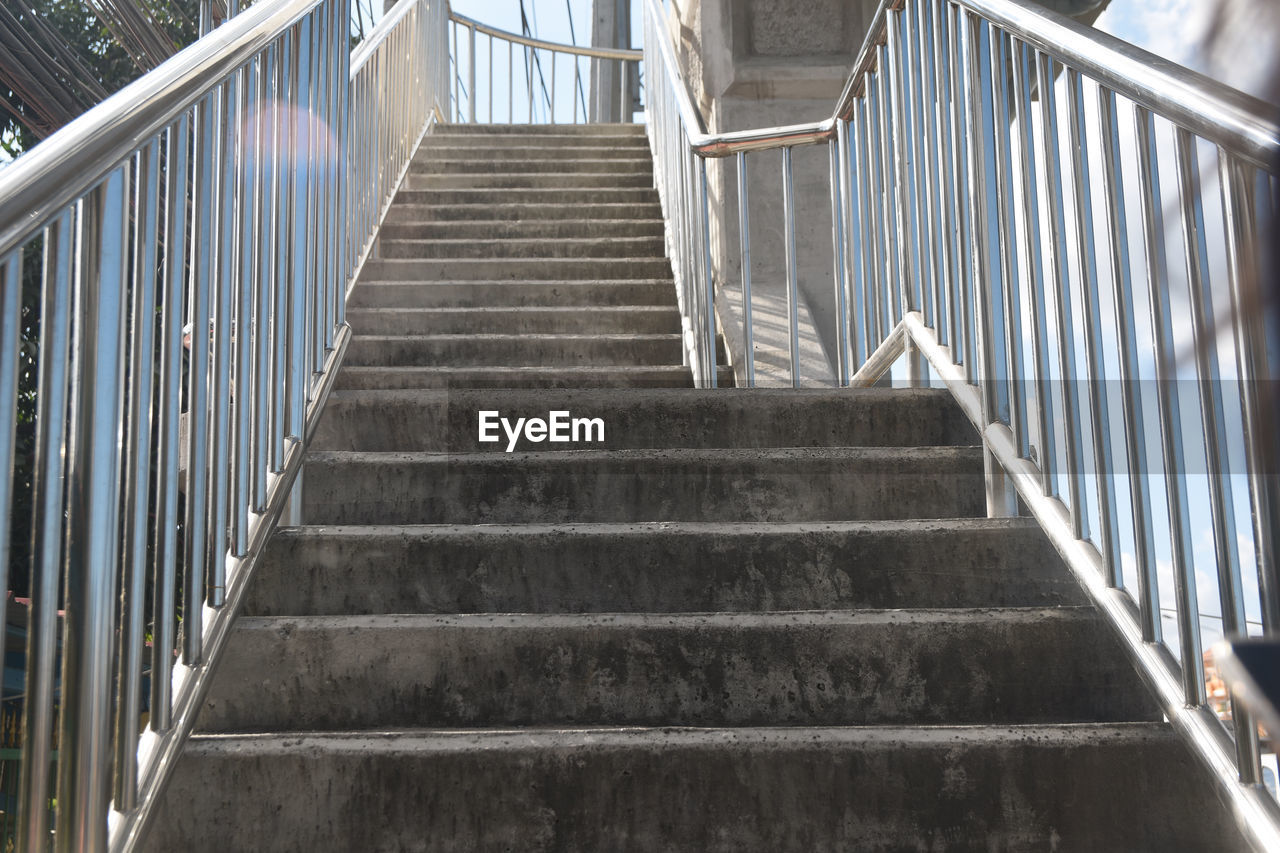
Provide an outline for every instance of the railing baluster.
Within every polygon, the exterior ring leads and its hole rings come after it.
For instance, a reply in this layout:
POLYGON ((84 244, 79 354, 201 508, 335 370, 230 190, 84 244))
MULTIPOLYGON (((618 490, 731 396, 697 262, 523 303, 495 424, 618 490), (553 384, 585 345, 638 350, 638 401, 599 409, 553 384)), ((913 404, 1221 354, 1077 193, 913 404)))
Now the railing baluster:
MULTIPOLYGON (((1244 436, 1272 436, 1270 401, 1261 391, 1263 383, 1269 382, 1269 357, 1260 341, 1266 340, 1261 318, 1267 311, 1252 288, 1259 288, 1255 211, 1251 198, 1252 188, 1244 166, 1221 147, 1218 156, 1226 242, 1230 302, 1244 436)), ((1265 595, 1267 574, 1274 571, 1272 502, 1274 497, 1276 473, 1273 442, 1245 440, 1245 456, 1253 529, 1255 560, 1261 595, 1265 595)), ((1256 725, 1249 709, 1233 699, 1232 714, 1240 782, 1254 785, 1262 780, 1261 753, 1256 725)), ((1240 634, 1248 634, 1246 624, 1237 626, 1240 634)))
POLYGON ((782 147, 783 204, 784 224, 784 252, 786 277, 791 385, 799 388, 800 379, 798 313, 798 290, 795 209, 793 172, 792 165, 792 151, 790 147, 782 147))
POLYGON ((189 116, 185 113, 166 132, 166 175, 165 285, 161 337, 159 451, 157 493, 157 565, 154 585, 151 717, 151 729, 158 733, 166 733, 172 725, 171 676, 174 664, 176 604, 179 555, 179 471, 182 452, 181 425, 183 322, 187 309, 186 292, 189 228, 186 205, 191 193, 188 170, 191 139, 189 116))
POLYGON ((1068 134, 1075 209, 1076 257, 1082 292, 1088 389, 1092 423, 1094 470, 1100 522, 1099 541, 1107 584, 1113 588, 1122 586, 1117 530, 1119 523, 1111 483, 1115 469, 1112 450, 1110 413, 1106 392, 1105 357, 1101 333, 1102 317, 1099 295, 1100 288, 1093 223, 1092 185, 1089 162, 1089 144, 1085 130, 1085 106, 1079 73, 1068 68, 1066 75, 1068 106, 1068 134))
POLYGON ((1031 347, 1033 360, 1037 458, 1042 495, 1053 495, 1056 438, 1054 423, 1052 386, 1049 371, 1052 360, 1045 293, 1045 272, 1040 235, 1040 210, 1039 181, 1036 170, 1037 161, 1033 137, 1031 83, 1034 76, 1033 55, 1026 44, 1019 42, 1014 45, 1013 70, 1014 89, 1018 97, 1017 109, 1019 166, 1021 185, 1023 241, 1026 248, 1021 257, 1032 306, 1028 313, 1031 330, 1031 347))
MULTIPOLYGON (((978 372, 984 424, 1004 423, 1009 416, 1001 401, 1001 385, 1006 384, 1001 345, 997 338, 996 318, 1002 316, 1002 304, 997 283, 1000 275, 991 266, 999 260, 992 253, 996 217, 992 208, 996 201, 991 184, 994 180, 994 106, 991 100, 990 45, 982 22, 970 13, 961 11, 960 30, 968 84, 966 88, 966 111, 970 124, 965 134, 968 165, 968 217, 976 233, 971 252, 974 291, 979 327, 980 366, 978 372)), ((983 448, 987 512, 989 517, 1013 517, 1018 513, 1016 492, 989 450, 983 448)))
POLYGON ((753 310, 751 290, 751 265, 752 261, 749 220, 749 201, 746 156, 746 152, 739 151, 737 155, 738 219, 740 251, 740 269, 742 288, 743 312, 744 368, 747 387, 755 387, 755 352, 753 340, 753 310))
POLYGON ((128 166, 119 166, 82 201, 79 225, 74 352, 81 379, 76 385, 69 449, 65 625, 61 687, 56 848, 61 851, 106 849, 107 816, 102 806, 109 798, 111 688, 115 587, 119 555, 119 509, 121 462, 117 446, 124 396, 124 306, 127 268, 128 166))
POLYGON ((125 513, 121 607, 121 622, 117 655, 119 670, 116 704, 116 731, 114 803, 119 810, 130 810, 136 806, 138 728, 141 712, 142 667, 152 454, 153 381, 155 348, 155 294, 158 244, 159 146, 154 140, 137 154, 134 205, 135 218, 132 310, 129 371, 131 390, 124 498, 125 513))
MULTIPOLYGON (((1079 540, 1087 537, 1085 485, 1081 471, 1084 456, 1082 443, 1075 357, 1075 338, 1070 284, 1068 278, 1063 173, 1060 150, 1056 94, 1054 84, 1053 60, 1042 53, 1037 53, 1037 80, 1040 94, 1041 116, 1040 146, 1046 184, 1043 195, 1048 207, 1047 223, 1048 237, 1043 246, 1046 256, 1045 265, 1049 275, 1050 293, 1056 317, 1056 332, 1066 476, 1073 535, 1079 540)), ((1056 455, 1045 454, 1048 461, 1056 465, 1056 455)))
POLYGON ((1099 102, 1103 171, 1102 176, 1106 201, 1106 224, 1103 230, 1109 245, 1112 271, 1113 297, 1119 358, 1119 381, 1123 403, 1126 460, 1134 531, 1135 562, 1139 573, 1138 601, 1143 639, 1147 642, 1160 642, 1162 638, 1152 508, 1145 441, 1147 434, 1141 396, 1142 390, 1137 350, 1136 308, 1134 298, 1120 148, 1116 98, 1114 92, 1102 89, 1099 102))
POLYGON ((217 113, 212 93, 201 102, 197 112, 196 182, 193 221, 193 244, 189 366, 186 513, 186 557, 182 627, 184 664, 194 667, 202 663, 202 609, 209 529, 207 522, 209 477, 208 452, 210 425, 209 398, 211 295, 213 285, 215 244, 214 218, 218 209, 217 163, 220 153, 216 147, 221 135, 214 132, 217 113))
POLYGON ((1153 115, 1142 107, 1135 107, 1138 144, 1138 180, 1147 256, 1147 288, 1154 334, 1157 382, 1159 393, 1160 432, 1171 535, 1170 544, 1178 623, 1182 686, 1186 705, 1202 706, 1206 698, 1204 682, 1198 601, 1193 563, 1193 545, 1187 496, 1179 472, 1187 471, 1182 433, 1182 422, 1174 361, 1174 347, 1166 255, 1158 152, 1153 115))
POLYGON ((33 471, 31 572, 24 699, 22 711, 23 750, 17 806, 18 827, 15 840, 18 849, 35 851, 44 850, 48 842, 51 765, 53 757, 59 594, 63 553, 63 514, 67 459, 64 453, 70 388, 70 338, 73 301, 74 216, 71 209, 65 209, 44 232, 44 254, 41 305, 41 331, 33 471))
POLYGON ((840 145, 828 144, 831 223, 833 252, 833 276, 837 356, 836 387, 848 386, 850 374, 850 358, 848 350, 848 313, 846 295, 845 262, 847 250, 845 245, 842 192, 842 175, 840 145))

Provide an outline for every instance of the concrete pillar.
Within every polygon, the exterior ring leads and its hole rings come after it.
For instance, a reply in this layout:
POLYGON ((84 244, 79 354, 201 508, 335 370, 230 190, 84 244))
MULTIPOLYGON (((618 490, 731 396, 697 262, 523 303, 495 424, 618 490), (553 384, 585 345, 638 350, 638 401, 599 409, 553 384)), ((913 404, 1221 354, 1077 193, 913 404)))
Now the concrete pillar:
MULTIPOLYGON (((609 60, 591 60, 589 120, 593 122, 609 122, 630 121, 636 83, 628 73, 625 98, 619 68, 627 64, 609 60)), ((593 0, 591 43, 593 47, 614 48, 629 48, 631 44, 630 20, 631 16, 630 0, 593 0)))

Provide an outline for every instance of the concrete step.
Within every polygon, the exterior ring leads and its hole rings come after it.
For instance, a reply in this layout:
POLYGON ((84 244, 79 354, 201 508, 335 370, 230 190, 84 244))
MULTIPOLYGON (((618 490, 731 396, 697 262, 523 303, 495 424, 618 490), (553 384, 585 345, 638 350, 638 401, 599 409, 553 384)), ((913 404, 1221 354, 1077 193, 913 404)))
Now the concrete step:
POLYGON ((575 334, 651 334, 677 332, 680 328, 680 314, 674 306, 629 306, 622 307, 452 308, 416 309, 393 308, 348 310, 346 319, 356 334, 377 335, 533 333, 538 334, 560 333, 575 334))
POLYGON ((221 732, 542 725, 870 725, 995 724, 1153 720, 1161 718, 1113 636, 1091 607, 670 614, 361 615, 241 618, 234 627, 198 721, 201 731, 221 732))
POLYGON ((443 204, 397 202, 388 209, 383 225, 435 222, 513 220, 535 223, 550 222, 556 220, 620 220, 625 219, 662 221, 661 205, 631 203, 626 201, 607 203, 580 203, 568 204, 520 202, 496 198, 489 201, 443 204))
POLYGON ((468 137, 464 143, 457 139, 432 136, 426 138, 413 157, 414 164, 435 160, 483 160, 503 162, 513 158, 513 154, 523 161, 558 161, 584 159, 591 160, 619 160, 652 159, 647 140, 642 138, 626 138, 610 144, 599 144, 594 140, 574 140, 579 144, 567 145, 564 137, 556 138, 553 144, 526 144, 527 137, 520 137, 516 146, 508 141, 491 143, 482 137, 468 137))
POLYGON ((575 280, 672 279, 670 260, 659 257, 619 258, 536 258, 475 259, 371 259, 367 261, 361 275, 362 281, 409 281, 417 283, 439 281, 474 281, 517 280, 523 282, 559 280, 575 280))
POLYGON ((424 731, 193 737, 159 805, 147 849, 153 851, 412 850, 427 853, 462 850, 786 851, 1046 850, 1145 853, 1247 849, 1225 808, 1204 807, 1218 801, 1197 762, 1166 723, 979 727, 755 728, 736 729, 537 729, 518 731, 424 731))
POLYGON ((679 333, 657 334, 526 334, 389 335, 357 335, 352 337, 344 363, 353 366, 574 366, 611 366, 680 364, 683 350, 679 333))
POLYGON ((977 518, 922 521, 745 524, 672 522, 629 524, 296 527, 282 530, 271 541, 263 566, 256 572, 243 612, 255 616, 436 613, 731 612, 925 607, 1048 607, 1083 604, 1085 598, 1034 520, 977 518))
POLYGON ((627 204, 644 206, 643 218, 652 218, 661 214, 657 192, 651 188, 508 188, 499 188, 441 189, 403 189, 397 192, 392 203, 396 205, 432 204, 437 205, 500 204, 549 204, 566 205, 627 204))
MULTIPOLYGON (((884 448, 670 449, 661 450, 486 453, 371 453, 319 452, 308 454, 304 486, 304 522, 311 524, 523 523, 667 521, 807 521, 974 517, 985 513, 981 449, 976 447, 884 448)), ((521 440, 519 450, 540 446, 521 440)))
POLYGON ((430 191, 479 189, 580 191, 589 189, 610 192, 622 189, 642 189, 654 187, 652 176, 646 173, 602 174, 559 171, 553 172, 474 174, 408 174, 397 198, 415 191, 430 191))
MULTIPOLYGON (((644 366, 629 365, 608 367, 595 366, 577 367, 515 366, 487 367, 344 367, 335 380, 335 388, 347 390, 395 389, 471 389, 482 388, 501 389, 524 388, 693 388, 690 368, 679 365, 644 366)), ((723 367, 718 370, 720 387, 731 387, 733 382, 732 369, 723 367)))
POLYGON ((594 174, 614 175, 639 174, 652 178, 653 164, 651 156, 632 156, 590 157, 583 154, 573 158, 534 158, 525 156, 524 149, 507 149, 507 157, 472 157, 466 153, 444 155, 439 151, 432 152, 435 156, 413 157, 408 175, 439 174, 478 174, 487 175, 511 173, 544 173, 581 175, 594 174))
POLYGON ((436 259, 562 258, 665 258, 664 237, 660 236, 588 237, 456 239, 387 239, 385 235, 379 242, 379 253, 381 258, 436 259))
MULTIPOLYGON (((350 308, 475 308, 497 306, 505 308, 529 307, 630 306, 674 306, 676 302, 675 286, 668 276, 652 279, 578 280, 574 281, 522 280, 449 282, 379 281, 372 276, 383 271, 372 261, 366 268, 360 284, 353 290, 349 304, 350 308)), ((403 274, 407 279, 413 270, 403 266, 403 274)))
MULTIPOLYGON (((714 393, 692 390, 445 391, 334 393, 330 398, 311 445, 314 450, 498 452, 506 446, 477 442, 479 410, 499 410, 506 419, 547 417, 550 410, 570 411, 575 416, 600 418, 606 426, 604 440, 596 449, 844 446, 912 446, 977 444, 977 435, 946 389, 817 389, 727 389, 714 393)), ((387 315, 395 319, 406 314, 392 311, 387 315)))
POLYGON ((483 239, 492 240, 546 238, 612 238, 663 237, 666 224, 660 219, 633 219, 573 219, 549 220, 509 219, 432 222, 428 221, 385 223, 378 234, 384 243, 399 239, 483 239))
POLYGON ((586 138, 596 138, 614 136, 630 139, 645 138, 646 125, 637 123, 548 124, 457 123, 437 125, 430 138, 446 138, 450 136, 479 136, 483 137, 506 136, 546 136, 586 138))

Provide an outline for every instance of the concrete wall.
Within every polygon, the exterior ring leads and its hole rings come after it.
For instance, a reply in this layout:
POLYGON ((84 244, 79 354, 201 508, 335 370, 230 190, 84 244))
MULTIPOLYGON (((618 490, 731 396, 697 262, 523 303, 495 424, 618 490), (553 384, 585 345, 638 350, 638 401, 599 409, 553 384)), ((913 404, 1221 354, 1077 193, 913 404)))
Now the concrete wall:
MULTIPOLYGON (((671 0, 668 28, 708 131, 720 132, 815 121, 830 115, 875 11, 876 0, 671 0)), ((826 384, 834 380, 835 336, 828 153, 825 147, 795 148, 794 167, 802 343, 801 376, 805 384, 826 384)), ((747 155, 757 376, 763 384, 789 382, 784 251, 781 153, 774 151, 747 155)), ((712 208, 725 216, 712 222, 713 253, 720 296, 720 318, 735 361, 735 373, 742 378, 742 337, 736 161, 711 161, 709 178, 712 208)))

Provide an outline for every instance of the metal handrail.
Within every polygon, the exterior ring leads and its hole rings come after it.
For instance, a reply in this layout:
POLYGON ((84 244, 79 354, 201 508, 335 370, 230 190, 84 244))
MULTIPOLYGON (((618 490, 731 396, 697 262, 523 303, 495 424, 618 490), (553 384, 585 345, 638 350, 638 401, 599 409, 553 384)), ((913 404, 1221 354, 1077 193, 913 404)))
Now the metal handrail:
POLYGON ((608 48, 573 45, 533 38, 497 28, 456 12, 452 12, 450 16, 451 21, 461 24, 482 34, 529 47, 593 58, 638 61, 643 57, 643 51, 639 49, 608 48))
POLYGON ((148 138, 170 125, 180 113, 218 86, 233 71, 260 53, 274 39, 316 6, 315 0, 280 0, 258 4, 99 103, 22 157, 21 168, 5 168, 0 174, 0 256, 7 255, 34 230, 49 224, 60 210, 86 194, 96 180, 138 148, 138 140, 148 138))
POLYGON ((447 96, 447 0, 401 0, 353 55, 349 49, 350 0, 263 0, 93 109, 0 172, 0 456, 12 476, 0 479, 0 514, 28 503, 32 540, 8 542, 9 524, 0 527, 0 590, 10 565, 29 566, 31 587, 17 848, 34 851, 50 846, 49 803, 56 798, 56 850, 134 850, 194 724, 236 610, 278 520, 292 500, 306 449, 350 338, 344 304, 412 154, 447 96), (28 428, 35 453, 22 477, 14 476, 16 433, 28 428), (52 777, 56 687, 60 751, 52 777), (22 345, 39 319, 38 356, 22 345), (150 691, 142 689, 150 656, 150 691), (60 686, 53 667, 63 658, 60 686))
POLYGON ((523 49, 526 68, 524 121, 534 123, 537 105, 545 107, 548 123, 560 123, 556 113, 557 94, 556 57, 562 55, 573 57, 573 72, 568 95, 573 106, 572 123, 590 120, 591 111, 584 102, 580 116, 578 108, 583 76, 578 60, 591 59, 592 73, 598 77, 601 87, 609 69, 606 63, 616 63, 618 93, 623 112, 621 121, 630 121, 630 81, 637 78, 643 50, 578 46, 528 37, 491 26, 453 11, 450 16, 453 33, 455 63, 461 63, 465 52, 467 73, 464 92, 462 69, 455 66, 452 83, 453 91, 451 117, 454 122, 477 122, 481 114, 479 93, 477 89, 477 33, 488 38, 487 60, 488 64, 487 122, 493 122, 496 114, 501 119, 501 109, 496 111, 495 82, 501 75, 495 76, 495 41, 506 44, 507 94, 507 123, 515 123, 518 117, 516 109, 515 45, 523 49), (539 51, 550 55, 550 74, 541 72, 539 51), (458 33, 459 28, 467 31, 465 51, 458 33), (536 66, 540 78, 536 87, 532 78, 536 66))
POLYGON ((1233 734, 1207 704, 1202 665, 1192 506, 1213 543, 1213 570, 1225 633, 1243 635, 1256 605, 1264 633, 1280 633, 1280 471, 1269 390, 1280 376, 1257 278, 1280 160, 1280 113, 1274 107, 1022 0, 884 0, 830 119, 809 124, 706 134, 676 62, 658 0, 646 3, 646 60, 651 70, 649 130, 685 329, 686 349, 699 386, 715 386, 715 335, 725 322, 723 286, 740 277, 744 379, 754 385, 751 230, 758 187, 748 183, 747 158, 772 149, 782 156, 782 226, 792 383, 798 383, 797 267, 792 148, 814 143, 828 145, 837 375, 840 385, 871 385, 905 355, 907 382, 921 383, 928 365, 974 424, 983 439, 989 515, 1013 515, 1025 503, 1108 622, 1175 728, 1211 774, 1251 842, 1261 850, 1280 849, 1280 806, 1261 784, 1259 742, 1247 708, 1232 702, 1233 734), (1247 597, 1237 538, 1252 539, 1259 591, 1247 597), (1248 461, 1248 490, 1232 486, 1226 467, 1241 455, 1248 461), (736 180, 738 211, 712 208, 707 184, 717 181, 722 206, 736 180), (1168 587, 1176 603, 1176 631, 1163 626, 1160 589, 1168 587), (1180 413, 1183 404, 1200 410, 1200 431, 1188 432, 1180 413), (1233 501, 1248 499, 1252 529, 1238 521, 1233 501), (1187 481, 1191 462, 1203 466, 1208 488, 1187 481), (1138 341, 1150 330, 1155 359, 1144 363, 1138 341), (1165 494, 1152 494, 1146 470, 1164 474, 1165 494), (1144 246, 1130 251, 1131 208, 1144 246), (1188 316, 1174 316, 1174 291, 1185 294, 1188 316), (1216 148, 1216 165, 1200 161, 1196 146, 1216 148), (1162 166, 1178 178, 1176 192, 1159 179, 1162 166), (1170 542, 1169 570, 1158 565, 1162 542, 1170 542), (738 169, 707 167, 733 154, 738 169), (1170 528, 1156 531, 1159 501, 1170 528), (1230 349, 1235 377, 1218 361, 1230 349), (1179 388, 1179 370, 1199 380, 1179 388), (1193 341, 1178 350, 1175 329, 1193 341), (1220 202, 1201 189, 1217 182, 1220 202), (1239 420, 1225 414, 1238 400, 1239 420), (1133 576, 1120 564, 1132 555, 1133 576))

